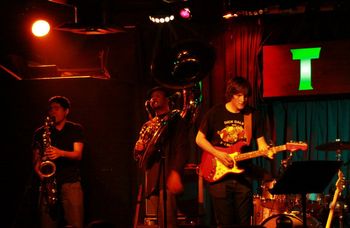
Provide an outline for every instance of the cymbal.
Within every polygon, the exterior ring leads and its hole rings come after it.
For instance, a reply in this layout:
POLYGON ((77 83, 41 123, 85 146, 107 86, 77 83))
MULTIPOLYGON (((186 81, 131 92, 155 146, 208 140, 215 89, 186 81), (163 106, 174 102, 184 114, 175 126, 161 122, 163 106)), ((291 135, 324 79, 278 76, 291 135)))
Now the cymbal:
POLYGON ((350 150, 350 142, 339 141, 335 141, 333 142, 328 142, 324 144, 319 145, 315 147, 318 150, 330 151, 343 150, 350 150))

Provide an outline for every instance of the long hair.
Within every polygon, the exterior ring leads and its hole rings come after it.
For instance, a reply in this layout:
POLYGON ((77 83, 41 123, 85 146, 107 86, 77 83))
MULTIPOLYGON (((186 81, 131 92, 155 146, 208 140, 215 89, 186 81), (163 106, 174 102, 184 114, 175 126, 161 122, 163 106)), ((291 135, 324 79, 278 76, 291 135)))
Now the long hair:
POLYGON ((250 84, 248 80, 243 77, 239 76, 233 78, 228 80, 226 90, 225 96, 227 100, 227 101, 231 100, 233 95, 240 93, 244 94, 246 96, 251 96, 251 93, 252 89, 250 84))

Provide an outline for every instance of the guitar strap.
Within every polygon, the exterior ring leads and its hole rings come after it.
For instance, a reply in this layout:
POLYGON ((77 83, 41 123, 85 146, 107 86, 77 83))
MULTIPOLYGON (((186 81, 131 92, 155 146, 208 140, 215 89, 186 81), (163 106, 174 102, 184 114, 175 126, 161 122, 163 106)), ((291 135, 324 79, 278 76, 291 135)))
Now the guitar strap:
POLYGON ((244 126, 245 136, 247 140, 247 144, 249 145, 251 141, 252 135, 252 113, 248 113, 250 114, 245 114, 244 117, 244 126))

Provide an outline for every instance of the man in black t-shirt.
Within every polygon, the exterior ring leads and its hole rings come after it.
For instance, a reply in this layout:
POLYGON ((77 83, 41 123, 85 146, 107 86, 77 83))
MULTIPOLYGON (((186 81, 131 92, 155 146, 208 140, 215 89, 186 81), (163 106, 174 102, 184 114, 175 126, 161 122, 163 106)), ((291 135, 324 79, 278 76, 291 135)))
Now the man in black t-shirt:
POLYGON ((48 117, 45 125, 37 129, 34 134, 33 141, 33 155, 34 169, 41 181, 39 201, 40 219, 40 224, 42 228, 61 227, 68 227, 83 228, 83 194, 80 179, 80 170, 79 166, 83 155, 84 138, 83 133, 83 129, 81 125, 67 120, 67 116, 70 110, 70 102, 66 97, 60 96, 55 96, 49 99, 49 108, 48 117))
MULTIPOLYGON (((254 167, 248 159, 240 164, 236 171, 236 164, 233 159, 229 154, 233 152, 242 152, 248 150, 252 136, 256 139, 259 150, 267 150, 268 146, 264 138, 259 119, 252 110, 247 107, 247 99, 251 92, 251 88, 249 83, 244 77, 236 77, 228 82, 226 91, 227 103, 214 106, 207 112, 202 121, 196 137, 196 144, 204 151, 202 156, 201 169, 204 179, 208 180, 209 184, 209 192, 212 199, 216 222, 218 227, 230 227, 233 225, 250 225, 253 210, 251 177, 258 175, 262 177, 266 175, 264 170, 254 167), (211 170, 214 167, 210 167, 216 158, 224 166, 238 172, 224 174, 220 177, 214 176, 211 170), (243 167, 244 172, 238 173, 243 167)), ((272 152, 267 154, 272 159, 272 152)))

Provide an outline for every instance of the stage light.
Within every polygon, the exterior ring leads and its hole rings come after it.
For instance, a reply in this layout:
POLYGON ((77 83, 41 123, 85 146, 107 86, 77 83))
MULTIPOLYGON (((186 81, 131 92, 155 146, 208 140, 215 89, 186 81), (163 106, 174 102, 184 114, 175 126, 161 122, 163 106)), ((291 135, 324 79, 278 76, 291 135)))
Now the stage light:
POLYGON ((47 21, 43 20, 36 20, 32 25, 32 32, 35 36, 40 37, 46 36, 49 33, 50 29, 50 25, 47 21))
POLYGON ((189 8, 182 8, 181 10, 180 8, 179 14, 181 17, 182 18, 187 20, 191 19, 192 16, 191 11, 189 8))
POLYGON ((167 23, 175 19, 174 15, 169 15, 167 16, 149 16, 149 19, 154 23, 167 23))
POLYGON ((224 0, 223 3, 223 10, 222 17, 225 19, 230 19, 236 16, 233 11, 233 6, 232 8, 231 0, 224 0))
POLYGON ((233 13, 228 11, 229 12, 224 13, 222 17, 225 19, 228 19, 226 20, 233 18, 234 17, 238 17, 238 14, 237 13, 233 13))
POLYGON ((173 3, 162 1, 164 0, 158 0, 158 1, 154 6, 149 15, 149 20, 154 23, 161 23, 159 24, 169 23, 175 19, 174 12, 175 14, 173 7, 173 3))

